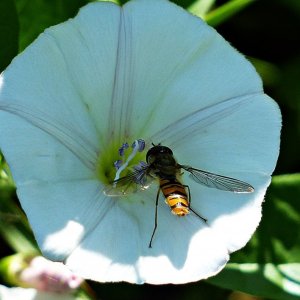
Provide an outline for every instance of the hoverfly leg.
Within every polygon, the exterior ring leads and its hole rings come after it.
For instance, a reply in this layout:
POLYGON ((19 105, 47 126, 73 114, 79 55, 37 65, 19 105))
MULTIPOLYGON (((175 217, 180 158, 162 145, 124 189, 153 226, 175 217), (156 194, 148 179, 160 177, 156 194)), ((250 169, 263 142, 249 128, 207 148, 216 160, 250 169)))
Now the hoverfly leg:
POLYGON ((201 216, 194 210, 190 207, 189 208, 192 212, 206 223, 207 223, 207 219, 206 219, 201 216))
POLYGON ((157 217, 158 203, 160 191, 160 189, 159 187, 157 194, 156 200, 155 213, 155 222, 154 227, 148 247, 151 248, 152 248, 152 242, 155 232, 157 228, 157 217))
POLYGON ((191 196, 190 189, 188 185, 182 185, 188 190, 189 206, 190 211, 192 211, 192 212, 206 223, 207 221, 208 220, 199 215, 196 211, 191 208, 191 196))

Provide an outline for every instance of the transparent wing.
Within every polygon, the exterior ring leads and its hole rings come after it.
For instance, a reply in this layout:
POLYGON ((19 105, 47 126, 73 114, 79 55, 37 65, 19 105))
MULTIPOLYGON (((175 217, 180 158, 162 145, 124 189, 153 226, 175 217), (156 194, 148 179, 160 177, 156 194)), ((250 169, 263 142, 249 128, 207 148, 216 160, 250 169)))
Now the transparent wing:
POLYGON ((214 188, 222 190, 229 191, 237 193, 250 193, 254 191, 254 188, 249 184, 245 182, 229 177, 224 176, 193 168, 189 166, 180 165, 180 167, 189 172, 190 172, 190 178, 191 178, 196 182, 211 188, 214 188))
POLYGON ((148 176, 147 167, 140 169, 132 172, 127 175, 116 180, 111 183, 104 188, 104 193, 109 196, 123 196, 134 193, 139 190, 143 190, 148 189, 152 182, 153 182, 154 178, 149 175, 148 176))

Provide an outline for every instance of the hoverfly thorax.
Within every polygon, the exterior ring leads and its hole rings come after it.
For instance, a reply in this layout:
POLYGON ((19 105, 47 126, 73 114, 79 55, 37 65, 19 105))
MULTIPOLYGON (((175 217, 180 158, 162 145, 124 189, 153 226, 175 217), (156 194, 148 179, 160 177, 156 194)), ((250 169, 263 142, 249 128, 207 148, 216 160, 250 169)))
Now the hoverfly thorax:
POLYGON ((162 173, 166 175, 170 174, 174 175, 174 170, 176 169, 177 163, 173 155, 173 153, 171 149, 167 147, 158 145, 151 148, 148 152, 146 157, 147 163, 151 167, 152 171, 152 173, 156 173, 157 176, 162 176, 162 173))

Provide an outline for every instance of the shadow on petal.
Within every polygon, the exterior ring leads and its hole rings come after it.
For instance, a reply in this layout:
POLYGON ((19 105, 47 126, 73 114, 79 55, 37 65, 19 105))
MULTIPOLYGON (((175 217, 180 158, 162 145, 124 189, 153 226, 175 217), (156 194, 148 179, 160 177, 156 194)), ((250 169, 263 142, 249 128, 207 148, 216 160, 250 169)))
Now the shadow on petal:
POLYGON ((180 283, 198 280, 215 274, 228 261, 228 252, 224 244, 204 222, 192 214, 182 218, 172 215, 168 206, 164 203, 163 198, 159 198, 158 215, 158 227, 153 242, 152 248, 148 247, 154 224, 155 196, 156 192, 153 188, 153 192, 142 192, 134 194, 130 200, 123 198, 118 198, 113 206, 104 216, 92 232, 85 236, 78 247, 72 252, 66 261, 67 265, 87 278, 100 281, 119 281, 159 283, 175 282, 180 283))

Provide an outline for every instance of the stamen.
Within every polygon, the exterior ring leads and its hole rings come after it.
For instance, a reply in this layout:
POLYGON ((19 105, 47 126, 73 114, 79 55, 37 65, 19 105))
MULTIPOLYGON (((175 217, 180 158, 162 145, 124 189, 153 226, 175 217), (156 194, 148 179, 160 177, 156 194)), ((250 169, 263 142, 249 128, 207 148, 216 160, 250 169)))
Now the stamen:
MULTIPOLYGON (((123 165, 119 167, 117 171, 115 176, 114 181, 118 180, 120 178, 120 174, 128 165, 130 161, 134 158, 138 151, 139 152, 143 150, 139 150, 142 148, 143 143, 145 143, 143 140, 139 139, 140 140, 135 140, 133 144, 132 143, 132 148, 133 148, 132 152, 127 159, 123 165)), ((126 143, 124 144, 123 144, 121 148, 126 144, 129 145, 126 143)), ((114 187, 116 187, 116 183, 114 183, 114 187)))
POLYGON ((125 152, 125 150, 129 148, 129 146, 127 142, 125 143, 123 143, 121 147, 120 147, 118 151, 119 151, 119 155, 122 156, 124 156, 125 152))
POLYGON ((122 165, 123 161, 122 160, 118 160, 114 162, 114 166, 116 169, 117 171, 122 165))
POLYGON ((135 141, 132 145, 132 149, 134 146, 136 141, 138 144, 138 148, 139 146, 138 151, 141 152, 144 150, 145 146, 145 141, 141 139, 137 139, 139 140, 135 140, 135 141))

